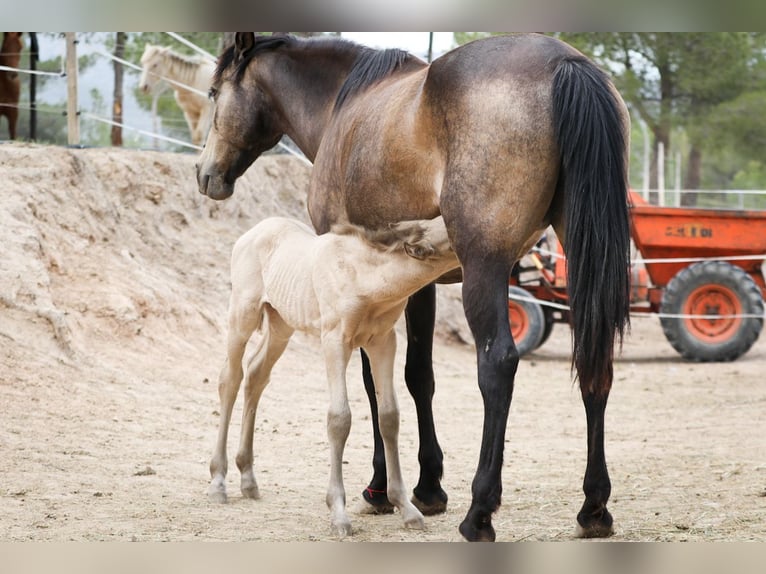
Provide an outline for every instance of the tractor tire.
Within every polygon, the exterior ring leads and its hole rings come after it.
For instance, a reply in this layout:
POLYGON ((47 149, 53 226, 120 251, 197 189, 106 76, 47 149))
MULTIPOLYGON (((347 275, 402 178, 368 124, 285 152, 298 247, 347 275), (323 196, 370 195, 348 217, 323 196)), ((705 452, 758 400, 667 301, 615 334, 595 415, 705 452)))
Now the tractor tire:
POLYGON ((542 308, 533 295, 521 287, 515 286, 508 286, 508 300, 509 320, 511 331, 519 356, 523 356, 536 348, 541 344, 545 328, 545 316, 542 308))
POLYGON ((550 307, 543 307, 544 321, 544 326, 543 333, 541 339, 538 343, 536 348, 538 348, 546 342, 550 335, 552 331, 554 324, 554 319, 553 312, 550 307))
POLYGON ((763 324, 764 304, 760 289, 750 276, 742 269, 727 262, 715 261, 703 261, 680 270, 667 285, 662 297, 660 308, 661 314, 676 315, 721 315, 723 318, 689 318, 661 317, 661 323, 665 336, 675 350, 688 360, 703 362, 714 362, 733 361, 748 351, 760 335, 763 324), (724 317, 728 315, 750 315, 746 317, 724 317))

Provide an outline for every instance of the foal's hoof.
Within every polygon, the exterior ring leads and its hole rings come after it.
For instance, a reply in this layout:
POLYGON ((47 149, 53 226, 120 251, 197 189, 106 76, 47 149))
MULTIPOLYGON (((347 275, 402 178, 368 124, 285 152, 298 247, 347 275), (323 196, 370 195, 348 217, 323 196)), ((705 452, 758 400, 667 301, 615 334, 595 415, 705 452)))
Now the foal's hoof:
POLYGON ((431 492, 427 493, 416 488, 413 492, 412 502, 424 515, 429 516, 446 512, 448 499, 446 492, 440 488, 435 492, 431 492))
POLYGON ((385 491, 372 489, 368 487, 362 492, 362 496, 367 505, 360 511, 365 514, 376 514, 374 515, 390 514, 394 512, 394 507, 388 499, 385 491))
POLYGON ((414 515, 404 520, 404 525, 406 529, 419 530, 425 530, 425 522, 423 516, 418 513, 417 515, 414 515))
POLYGON ((331 529, 332 533, 342 539, 353 534, 353 529, 351 523, 347 521, 340 522, 331 523, 331 529))
POLYGON ((470 542, 494 542, 496 538, 495 531, 489 519, 478 525, 473 524, 467 516, 459 527, 459 531, 464 538, 470 542))
POLYGON ((252 499, 255 500, 260 499, 259 489, 257 485, 251 485, 247 486, 241 486, 241 492, 244 498, 252 499))
POLYGON ((208 499, 212 502, 220 504, 225 504, 228 500, 227 495, 225 491, 215 490, 210 490, 208 493, 208 499))

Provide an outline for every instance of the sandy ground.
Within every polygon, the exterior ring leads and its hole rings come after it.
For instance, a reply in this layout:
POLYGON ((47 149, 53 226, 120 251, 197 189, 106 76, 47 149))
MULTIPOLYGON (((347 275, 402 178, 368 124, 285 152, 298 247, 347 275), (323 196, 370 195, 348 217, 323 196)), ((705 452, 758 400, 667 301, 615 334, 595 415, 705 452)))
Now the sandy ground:
MULTIPOLYGON (((224 316, 228 294, 228 257, 233 241, 260 218, 277 213, 304 218, 308 169, 292 158, 271 156, 260 159, 246 175, 232 199, 218 204, 197 194, 193 176, 194 155, 115 150, 77 150, 10 144, 0 146, 0 172, 4 183, 0 201, 0 541, 299 541, 332 540, 324 498, 329 468, 324 422, 327 402, 321 357, 315 341, 296 334, 261 400, 255 435, 256 469, 262 500, 243 500, 233 459, 239 434, 239 402, 230 438, 229 504, 207 502, 208 466, 218 422, 217 375, 223 358, 224 316)), ((665 340, 656 318, 636 318, 615 371, 616 378, 607 413, 607 454, 613 485, 610 508, 615 518, 615 540, 648 541, 766 540, 766 380, 766 336, 735 363, 697 365, 682 361, 665 340)), ((493 520, 500 540, 570 540, 579 506, 585 459, 585 418, 578 392, 569 378, 569 330, 558 324, 548 342, 520 364, 506 439, 503 504, 493 520)), ((425 532, 404 530, 398 515, 372 516, 359 513, 360 493, 371 474, 370 418, 355 353, 349 372, 349 392, 354 420, 344 459, 345 480, 357 541, 460 541, 457 527, 468 507, 481 433, 482 405, 475 378, 475 357, 460 310, 458 286, 439 287, 435 415, 445 458, 444 486, 451 498, 446 514, 427 518, 425 532)), ((405 479, 411 488, 417 476, 415 412, 404 385, 400 352, 396 382, 402 413, 400 445, 405 479)))

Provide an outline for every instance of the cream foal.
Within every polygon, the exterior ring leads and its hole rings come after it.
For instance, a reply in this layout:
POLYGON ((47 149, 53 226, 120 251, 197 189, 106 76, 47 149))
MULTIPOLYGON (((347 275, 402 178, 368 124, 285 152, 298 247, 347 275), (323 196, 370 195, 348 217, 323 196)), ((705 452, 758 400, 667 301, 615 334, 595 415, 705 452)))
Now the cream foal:
POLYGON ((219 388, 221 418, 216 446, 211 460, 209 496, 215 501, 226 502, 225 478, 227 470, 226 441, 232 410, 243 376, 242 361, 246 346, 255 329, 263 334, 247 364, 245 398, 240 443, 236 461, 241 474, 241 491, 246 498, 259 498, 259 491, 253 471, 253 434, 256 409, 272 369, 296 330, 320 336, 330 394, 327 427, 330 449, 330 479, 326 499, 334 532, 343 537, 353 531, 345 507, 345 492, 342 477, 342 455, 351 426, 345 375, 352 350, 361 346, 369 357, 378 401, 378 418, 385 451, 388 499, 400 512, 406 527, 424 529, 423 514, 408 500, 401 473, 398 451, 399 412, 393 384, 393 369, 396 344, 394 325, 403 312, 409 296, 459 264, 450 244, 442 217, 429 220, 401 222, 383 231, 369 232, 353 226, 335 227, 333 232, 318 236, 306 225, 287 218, 269 218, 257 224, 234 244, 231 262, 232 291, 229 308, 227 358, 220 375, 219 388))

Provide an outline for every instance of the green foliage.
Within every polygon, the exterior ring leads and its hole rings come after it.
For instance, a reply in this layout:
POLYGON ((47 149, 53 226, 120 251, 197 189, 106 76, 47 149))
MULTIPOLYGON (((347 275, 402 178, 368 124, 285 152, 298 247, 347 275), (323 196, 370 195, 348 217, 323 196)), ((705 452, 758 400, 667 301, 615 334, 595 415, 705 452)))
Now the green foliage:
POLYGON ((766 69, 763 62, 766 36, 761 33, 716 33, 591 33, 559 34, 560 38, 573 44, 613 73, 615 82, 634 115, 644 120, 652 131, 655 145, 658 140, 664 142, 669 153, 673 133, 682 133, 688 145, 673 147, 690 154, 692 149, 706 160, 701 165, 701 173, 687 173, 687 180, 703 184, 715 181, 724 188, 734 184, 732 180, 722 181, 723 174, 728 173, 732 177, 754 154, 761 155, 766 137, 766 123, 764 119, 766 84, 766 69), (734 151, 740 156, 738 162, 736 155, 725 155, 729 151, 734 151))

